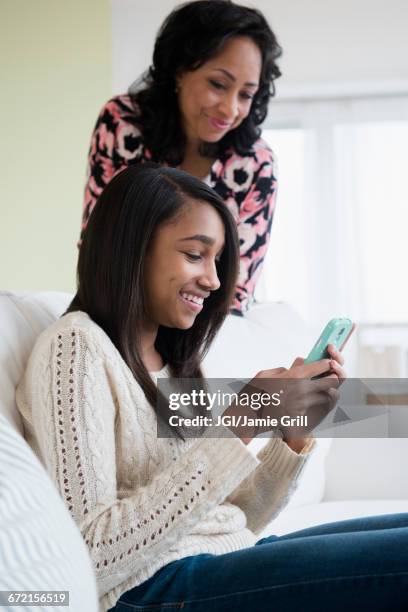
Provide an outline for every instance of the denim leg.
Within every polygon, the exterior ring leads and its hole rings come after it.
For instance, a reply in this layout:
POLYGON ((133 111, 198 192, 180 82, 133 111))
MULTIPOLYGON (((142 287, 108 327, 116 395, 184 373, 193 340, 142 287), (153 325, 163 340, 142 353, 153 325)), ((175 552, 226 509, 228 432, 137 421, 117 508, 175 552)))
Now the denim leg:
POLYGON ((280 536, 273 535, 265 537, 257 541, 255 545, 260 545, 272 541, 317 535, 321 535, 335 533, 340 533, 381 529, 385 529, 403 527, 408 527, 408 513, 398 513, 389 515, 376 515, 368 517, 361 517, 334 522, 321 524, 293 532, 280 536))
POLYGON ((388 529, 393 528, 408 527, 408 512, 388 515, 379 515, 368 517, 361 517, 330 523, 326 523, 286 534, 279 539, 288 539, 306 536, 321 535, 335 533, 344 533, 360 531, 367 531, 388 529))
POLYGON ((359 612, 400 612, 408 610, 408 514, 357 519, 315 527, 281 537, 273 536, 261 540, 253 547, 222 555, 202 554, 184 558, 169 564, 144 583, 124 594, 115 608, 116 612, 158 610, 177 610, 182 608, 186 612, 264 612, 270 610, 278 612, 339 612, 359 610, 359 612))

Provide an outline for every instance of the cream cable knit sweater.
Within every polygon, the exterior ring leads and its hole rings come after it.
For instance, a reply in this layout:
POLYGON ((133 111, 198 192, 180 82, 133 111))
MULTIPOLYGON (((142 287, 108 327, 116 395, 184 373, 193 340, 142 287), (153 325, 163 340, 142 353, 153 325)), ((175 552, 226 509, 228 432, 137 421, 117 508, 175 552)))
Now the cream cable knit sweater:
MULTIPOLYGON (((27 440, 46 467, 86 541, 94 564, 99 592, 101 612, 109 609, 125 591, 140 584, 169 562, 191 555, 205 553, 222 554, 254 545, 257 535, 288 501, 309 453, 297 455, 280 439, 272 438, 256 456, 235 436, 221 439, 158 439, 156 435, 156 415, 127 366, 107 335, 83 312, 74 312, 63 317, 40 335, 30 357, 26 372, 17 390, 17 403, 23 418, 27 440)), ((158 373, 151 373, 154 379, 169 374, 165 368, 158 373)))

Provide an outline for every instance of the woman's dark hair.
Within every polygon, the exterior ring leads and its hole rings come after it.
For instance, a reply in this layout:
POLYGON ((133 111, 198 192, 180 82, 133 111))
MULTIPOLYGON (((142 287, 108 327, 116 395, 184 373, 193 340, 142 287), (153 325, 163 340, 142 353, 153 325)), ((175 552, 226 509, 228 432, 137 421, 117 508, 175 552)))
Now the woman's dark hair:
POLYGON ((239 261, 239 248, 235 221, 220 197, 209 187, 198 179, 184 172, 152 163, 129 166, 113 178, 105 188, 98 200, 85 231, 79 254, 77 270, 77 292, 67 311, 83 310, 106 332, 142 388, 148 401, 160 416, 164 417, 164 402, 157 403, 157 389, 141 358, 140 343, 142 325, 147 313, 144 294, 146 254, 159 227, 164 224, 174 222, 183 211, 189 199, 208 204, 219 213, 225 229, 225 244, 217 266, 220 288, 210 294, 191 328, 186 330, 159 326, 155 347, 175 377, 203 380, 200 363, 229 311, 235 290, 239 261))
POLYGON ((253 143, 259 138, 261 131, 259 126, 266 118, 269 100, 275 93, 274 80, 282 75, 275 61, 283 53, 274 34, 260 11, 236 4, 228 0, 200 0, 180 5, 165 19, 156 38, 152 64, 142 79, 142 89, 139 80, 128 90, 135 108, 135 125, 141 129, 146 147, 151 151, 154 161, 177 167, 183 160, 186 141, 181 122, 176 91, 176 75, 181 71, 191 71, 198 68, 218 53, 227 40, 237 36, 251 38, 261 51, 262 65, 259 88, 253 100, 249 114, 238 127, 230 131, 217 143, 203 143, 200 154, 210 157, 218 156, 231 147, 240 155, 246 154, 253 143))

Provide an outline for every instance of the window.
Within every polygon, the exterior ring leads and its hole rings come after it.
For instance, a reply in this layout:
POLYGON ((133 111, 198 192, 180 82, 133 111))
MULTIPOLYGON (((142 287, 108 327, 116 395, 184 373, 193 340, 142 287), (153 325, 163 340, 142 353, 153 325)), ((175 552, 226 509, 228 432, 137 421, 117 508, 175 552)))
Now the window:
POLYGON ((264 301, 286 301, 296 306, 306 316, 308 309, 307 297, 308 299, 307 283, 308 263, 305 256, 307 239, 305 229, 307 213, 303 198, 304 188, 304 133, 302 129, 265 130, 262 135, 276 154, 278 162, 278 190, 277 205, 273 223, 271 240, 264 266, 265 270, 257 286, 257 299, 264 301), (301 252, 303 257, 298 257, 301 252))
MULTIPOLYGON (((256 295, 257 299, 289 301, 311 324, 311 329, 317 333, 326 321, 333 316, 349 316, 361 325, 360 346, 367 341, 379 355, 383 349, 392 353, 396 336, 402 340, 398 350, 408 351, 408 344, 403 339, 408 333, 408 284, 405 279, 405 266, 408 259, 408 190, 405 177, 408 166, 408 98, 401 98, 294 103, 275 105, 262 136, 277 154, 279 171, 278 198, 270 245, 256 295)), ((397 375, 408 375, 399 365, 397 375)))

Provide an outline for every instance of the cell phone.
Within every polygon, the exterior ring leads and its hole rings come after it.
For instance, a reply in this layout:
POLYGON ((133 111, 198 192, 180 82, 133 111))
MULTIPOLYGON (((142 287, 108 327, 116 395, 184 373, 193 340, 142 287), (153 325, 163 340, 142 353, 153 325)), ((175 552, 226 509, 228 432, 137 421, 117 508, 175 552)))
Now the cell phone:
POLYGON ((333 318, 327 324, 304 362, 305 364, 309 364, 330 357, 327 348, 329 344, 333 344, 338 350, 342 350, 352 333, 355 327, 352 321, 347 318, 333 318))

